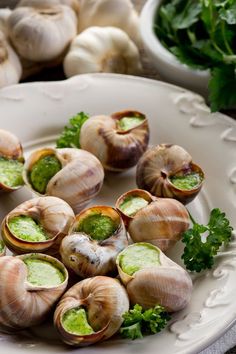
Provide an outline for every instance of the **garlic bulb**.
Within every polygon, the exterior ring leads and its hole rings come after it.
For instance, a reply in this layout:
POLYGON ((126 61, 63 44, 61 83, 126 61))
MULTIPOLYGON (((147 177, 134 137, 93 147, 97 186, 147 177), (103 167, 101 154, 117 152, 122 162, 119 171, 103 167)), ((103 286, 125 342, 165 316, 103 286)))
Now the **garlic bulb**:
POLYGON ((160 197, 174 198, 185 204, 191 201, 200 192, 204 179, 204 174, 201 168, 192 162, 192 156, 184 149, 181 146, 168 144, 161 144, 148 149, 139 161, 137 167, 136 176, 136 180, 138 187, 147 190, 155 196, 160 197))
POLYGON ((26 185, 40 196, 47 195, 58 197, 66 201, 72 208, 76 212, 81 211, 99 192, 102 186, 104 177, 104 171, 102 165, 96 157, 88 152, 80 149, 72 148, 57 149, 49 148, 43 148, 35 151, 29 156, 25 163, 23 175, 26 185))
POLYGON ((0 191, 11 192, 18 189, 23 186, 24 182, 22 176, 23 166, 24 162, 23 151, 21 144, 18 138, 13 134, 5 130, 0 129, 0 191))
POLYGON ((41 254, 28 254, 16 257, 8 256, 0 257, 0 328, 10 332, 33 326, 43 322, 51 310, 56 302, 62 295, 66 288, 68 280, 68 274, 66 269, 63 264, 56 259, 47 255, 41 254))
POLYGON ((2 236, 5 243, 9 249, 16 253, 41 252, 48 250, 49 254, 57 253, 62 239, 68 233, 70 226, 74 220, 74 213, 70 206, 64 201, 56 197, 47 196, 32 199, 24 202, 7 214, 2 224, 2 236))
POLYGON ((116 272, 116 266, 115 261, 118 253, 128 246, 128 242, 125 227, 119 213, 111 207, 107 206, 94 206, 84 210, 76 217, 75 221, 71 226, 69 233, 62 241, 60 251, 63 263, 70 269, 83 278, 99 275, 103 275, 116 272))
POLYGON ((145 151, 148 145, 149 137, 149 129, 147 117, 141 112, 129 110, 131 111, 127 111, 117 112, 110 115, 101 115, 93 116, 84 123, 81 129, 80 138, 81 147, 93 154, 98 158, 106 170, 115 171, 123 171, 136 165, 139 159, 145 151))
POLYGON ((20 0, 16 7, 20 7, 24 6, 29 7, 36 7, 40 8, 53 6, 58 5, 66 5, 70 7, 77 13, 78 13, 79 9, 79 0, 20 0))
POLYGON ((138 74, 141 70, 141 65, 139 52, 135 44, 130 39, 126 33, 120 29, 113 27, 90 27, 77 36, 72 42, 70 49, 64 60, 64 71, 66 76, 70 77, 74 75, 85 73, 106 72, 111 72, 125 74, 138 74))
POLYGON ((20 61, 17 55, 11 46, 8 42, 3 32, 2 33, 0 29, 0 88, 10 85, 18 83, 21 77, 22 71, 22 69, 20 61))
POLYGON ((57 306, 54 316, 54 323, 60 334, 60 336, 65 343, 75 346, 83 346, 90 345, 99 341, 108 339, 118 331, 123 321, 122 314, 129 310, 129 300, 126 292, 124 288, 117 279, 101 276, 86 279, 78 283, 68 290, 64 295, 57 306), (83 333, 80 331, 84 326, 83 333), (80 320, 83 322, 80 327, 80 320), (73 328, 71 328, 71 322, 73 328))
POLYGON ((144 190, 135 189, 125 193, 116 201, 116 207, 127 225, 127 229, 131 237, 134 242, 148 242, 159 247, 163 252, 174 246, 177 241, 181 239, 182 234, 189 228, 190 221, 188 212, 182 203, 176 200, 168 198, 157 198, 150 195, 151 194, 144 190))
POLYGON ((12 12, 12 10, 8 8, 0 8, 0 31, 2 31, 7 38, 8 34, 8 29, 7 25, 8 19, 12 12))
POLYGON ((62 55, 67 48, 71 41, 75 36, 77 32, 77 20, 75 12, 68 6, 59 5, 57 6, 53 6, 40 8, 34 7, 19 7, 13 10, 8 20, 9 34, 11 40, 17 51, 23 58, 38 62, 53 60, 62 55))
POLYGON ((145 309, 153 307, 158 304, 164 306, 168 312, 178 311, 184 308, 190 300, 192 289, 192 282, 188 273, 180 266, 171 260, 155 246, 147 243, 136 243, 129 246, 117 256, 117 264, 120 277, 125 286, 132 304, 139 304, 145 309))
POLYGON ((137 14, 131 1, 129 0, 80 0, 80 8, 78 21, 79 29, 79 33, 89 27, 94 26, 112 26, 117 27, 121 29, 126 32, 129 36, 136 44, 140 44, 140 39, 139 18, 137 14))

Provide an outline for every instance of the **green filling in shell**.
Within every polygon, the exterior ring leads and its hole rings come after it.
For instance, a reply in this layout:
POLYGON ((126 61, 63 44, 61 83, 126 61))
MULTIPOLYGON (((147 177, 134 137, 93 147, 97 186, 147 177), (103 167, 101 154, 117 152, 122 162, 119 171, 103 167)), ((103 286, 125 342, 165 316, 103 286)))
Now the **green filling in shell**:
POLYGON ((8 225, 9 229, 13 235, 23 240, 31 242, 40 242, 45 241, 49 238, 43 227, 37 223, 34 219, 28 216, 20 215, 12 218, 8 221, 8 225))
POLYGON ((55 266, 50 262, 43 260, 32 258, 28 258, 24 259, 24 263, 25 263, 28 269, 28 272, 27 281, 33 285, 38 286, 57 286, 64 282, 65 278, 62 272, 55 266))
POLYGON ((149 204, 149 202, 143 198, 136 196, 129 196, 123 200, 119 207, 122 212, 128 216, 133 216, 141 209, 145 207, 149 204))
POLYGON ((190 190, 197 187, 202 181, 202 177, 197 173, 188 173, 190 174, 183 175, 177 176, 179 175, 173 176, 170 179, 170 180, 173 185, 180 189, 185 190, 190 190))
POLYGON ((78 232, 83 232, 92 237, 93 239, 98 240, 104 240, 110 237, 116 231, 117 227, 116 223, 108 216, 100 213, 96 213, 98 214, 92 214, 83 219, 79 225, 77 229, 78 232))
POLYGON ((86 311, 82 308, 75 308, 67 311, 63 314, 62 323, 63 326, 66 331, 73 334, 80 335, 88 335, 94 333, 94 331, 92 327, 88 323, 86 311))
POLYGON ((47 186, 50 180, 55 174, 61 170, 61 164, 57 157, 53 155, 48 155, 39 159, 32 167, 30 172, 29 173, 29 179, 32 186, 36 191, 42 194, 45 194, 47 186))
POLYGON ((4 249, 5 249, 5 245, 3 241, 4 240, 0 240, 0 254, 3 253, 4 249))
POLYGON ((23 185, 24 184, 22 176, 23 167, 23 163, 17 160, 11 159, 7 159, 3 157, 0 157, 0 183, 1 183, 9 187, 15 188, 23 185))
POLYGON ((117 127, 119 130, 126 131, 136 127, 137 126, 144 120, 144 117, 124 117, 117 122, 117 127))
POLYGON ((138 243, 137 243, 130 246, 121 253, 119 260, 119 264, 122 270, 126 273, 130 275, 132 275, 136 272, 144 268, 156 266, 160 266, 159 254, 158 250, 151 245, 150 244, 138 243))

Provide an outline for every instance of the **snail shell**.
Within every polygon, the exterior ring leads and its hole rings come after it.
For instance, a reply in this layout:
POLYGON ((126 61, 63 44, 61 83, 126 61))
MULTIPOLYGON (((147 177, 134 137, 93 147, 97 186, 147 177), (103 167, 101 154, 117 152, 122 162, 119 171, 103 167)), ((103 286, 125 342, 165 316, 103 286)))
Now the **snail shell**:
POLYGON ((59 332, 62 339, 65 343, 76 346, 86 346, 109 338, 118 331, 123 321, 122 314, 129 310, 129 300, 126 292, 124 288, 117 279, 103 276, 96 276, 96 277, 85 279, 75 285, 65 293, 57 306, 54 316, 54 323, 59 332), (65 330, 62 324, 63 315, 68 310, 80 307, 85 308, 88 316, 88 322, 96 332, 89 335, 76 335, 65 330))
POLYGON ((68 280, 68 274, 66 269, 63 264, 56 259, 50 256, 42 254, 27 254, 15 257, 9 256, 0 257, 0 327, 4 330, 9 332, 26 328, 36 325, 44 321, 53 306, 63 293, 66 288, 68 280), (27 281, 28 270, 24 260, 30 257, 50 262, 56 266, 62 273, 65 279, 62 283, 56 286, 41 286, 33 285, 27 281))
MULTIPOLYGON (((33 165, 41 158, 49 155, 53 155, 58 159, 62 166, 61 170, 54 175, 50 180, 47 186, 45 195, 49 195, 58 197, 64 200, 72 207, 75 212, 78 212, 84 208, 90 201, 93 198, 98 194, 102 186, 104 175, 104 171, 102 166, 98 159, 87 151, 71 148, 58 149, 44 148, 35 151, 30 155, 25 164, 25 168, 23 173, 23 177, 27 186, 32 189, 33 189, 29 179, 29 173, 31 170, 33 165)), ((41 195, 41 194, 34 191, 38 194, 41 195)))
POLYGON ((146 149, 149 141, 149 129, 146 116, 142 113, 135 111, 121 111, 108 116, 104 115, 93 116, 84 123, 81 129, 80 140, 81 147, 95 155, 101 162, 104 168, 111 171, 123 171, 136 165, 139 159, 146 149), (128 130, 121 130, 117 125, 120 120, 125 117, 132 117, 135 116, 142 118, 140 124, 128 130))
POLYGON ((10 212, 3 221, 2 226, 2 236, 8 248, 13 252, 18 254, 32 252, 43 252, 47 250, 52 254, 57 253, 62 239, 68 232, 70 226, 74 219, 74 213, 70 206, 64 201, 56 197, 46 196, 48 197, 40 197, 29 200, 21 204, 10 212), (30 217, 42 226, 49 238, 44 241, 34 242, 21 239, 12 233, 9 227, 9 222, 13 217, 25 215, 30 217))
POLYGON ((125 286, 132 304, 140 304, 145 309, 153 307, 158 304, 164 306, 168 312, 174 312, 183 309, 190 301, 192 290, 192 281, 188 273, 180 266, 171 260, 159 249, 155 246, 144 243, 137 243, 130 246, 119 254, 117 258, 117 264, 118 270, 121 280, 125 286), (128 248, 133 247, 139 245, 146 245, 150 246, 154 249, 156 249, 159 254, 159 260, 160 264, 156 266, 154 265, 141 269, 134 273, 132 276, 126 273, 121 269, 120 262, 122 256, 128 248))
MULTIPOLYGON (((2 157, 11 160, 16 160, 23 163, 24 161, 23 154, 23 150, 20 142, 18 138, 13 134, 5 130, 0 129, 0 157, 2 157)), ((22 186, 12 187, 8 186, 5 184, 0 182, 0 191, 9 192, 19 189, 22 186)))
POLYGON ((148 242, 159 247, 163 251, 165 251, 173 246, 177 241, 181 239, 181 235, 189 228, 190 221, 187 209, 178 200, 167 198, 156 198, 146 191, 137 189, 135 189, 123 194, 116 202, 116 207, 126 222, 127 228, 131 238, 135 242, 148 242), (137 211, 135 215, 131 216, 127 216, 121 208, 121 204, 126 198, 132 196, 136 196, 145 199, 149 204, 137 211))
POLYGON ((111 207, 107 206, 94 206, 83 211, 78 215, 76 217, 75 221, 71 226, 69 233, 69 235, 64 238, 61 244, 60 251, 63 263, 70 269, 72 269, 75 273, 84 278, 99 275, 103 275, 117 271, 115 262, 116 257, 121 250, 128 246, 128 242, 125 227, 121 217, 117 211, 111 207), (103 240, 97 240, 86 234, 85 233, 76 231, 81 221, 90 215, 94 215, 95 214, 101 214, 110 217, 116 226, 116 229, 111 236, 103 240))
POLYGON ((202 186, 204 178, 204 174, 200 167, 192 162, 192 158, 188 152, 178 145, 165 144, 161 144, 149 149, 148 149, 139 161, 137 166, 136 179, 138 187, 146 190, 158 197, 174 198, 185 204, 191 201, 199 192, 202 186), (200 176, 201 180, 198 184, 191 189, 180 189, 171 182, 171 177, 181 175, 183 176, 191 172, 196 173, 200 176))

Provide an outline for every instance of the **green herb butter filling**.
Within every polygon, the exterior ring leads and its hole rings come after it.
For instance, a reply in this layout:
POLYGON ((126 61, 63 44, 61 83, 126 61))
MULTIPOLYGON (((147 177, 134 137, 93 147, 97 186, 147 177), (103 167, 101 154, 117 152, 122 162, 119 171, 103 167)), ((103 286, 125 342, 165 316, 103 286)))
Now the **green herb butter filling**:
POLYGON ((18 187, 24 184, 22 176, 23 167, 24 163, 17 161, 19 160, 7 159, 3 157, 0 157, 0 183, 13 188, 18 187))
POLYGON ((42 226, 36 222, 33 218, 29 217, 30 216, 19 215, 9 219, 8 224, 9 229, 13 235, 23 240, 31 242, 40 242, 45 241, 50 238, 49 237, 42 226))
POLYGON ((88 323, 86 311, 82 308, 76 308, 66 311, 63 315, 62 320, 62 324, 65 330, 70 333, 78 335, 88 335, 94 333, 94 331, 92 327, 88 323))
POLYGON ((4 240, 0 240, 0 254, 3 253, 4 249, 5 249, 5 245, 3 241, 4 240))
POLYGON ((145 207, 149 204, 149 202, 143 198, 136 196, 129 196, 123 200, 119 207, 121 211, 122 211, 128 216, 133 216, 141 209, 145 207))
POLYGON ((129 275, 133 275, 136 272, 144 268, 156 266, 160 265, 159 255, 159 251, 154 247, 150 244, 141 243, 137 243, 130 246, 121 253, 119 260, 119 264, 122 270, 129 275))
POLYGON ((92 214, 83 219, 79 225, 77 229, 78 232, 83 232, 92 237, 93 239, 98 240, 104 240, 110 237, 116 231, 117 227, 116 223, 108 216, 100 213, 95 213, 97 214, 92 214))
POLYGON ((197 173, 189 173, 189 174, 177 176, 177 175, 170 178, 171 183, 177 187, 178 188, 184 190, 190 190, 197 187, 202 181, 202 177, 197 173))
POLYGON ((65 278, 65 277, 61 271, 55 266, 50 262, 47 261, 29 257, 29 258, 24 259, 24 263, 25 263, 28 269, 28 272, 27 281, 33 285, 40 286, 55 286, 59 285, 64 282, 65 278))
POLYGON ((117 122, 117 127, 119 130, 126 131, 136 127, 137 126, 146 118, 142 117, 138 117, 132 116, 134 117, 124 117, 117 122))
POLYGON ((42 194, 45 194, 47 186, 50 180, 55 174, 61 170, 61 164, 57 157, 53 155, 48 155, 39 159, 32 167, 30 172, 29 173, 29 179, 32 186, 36 191, 42 194))

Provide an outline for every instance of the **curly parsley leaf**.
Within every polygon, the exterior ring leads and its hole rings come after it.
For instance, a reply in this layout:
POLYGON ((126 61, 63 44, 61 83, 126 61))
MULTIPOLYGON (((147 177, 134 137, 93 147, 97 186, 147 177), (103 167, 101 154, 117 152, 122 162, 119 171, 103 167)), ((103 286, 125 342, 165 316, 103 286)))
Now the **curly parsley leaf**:
POLYGON ((170 318, 169 314, 166 311, 163 306, 157 305, 153 308, 147 310, 143 310, 141 305, 136 304, 133 308, 123 314, 124 320, 120 329, 120 333, 123 337, 132 339, 132 340, 143 337, 143 334, 154 334, 160 332, 166 326, 167 322, 170 318))
POLYGON ((217 208, 212 210, 210 216, 208 224, 206 226, 198 224, 194 222, 193 224, 193 228, 188 230, 183 234, 183 238, 182 240, 185 245, 184 252, 181 258, 184 260, 185 265, 188 270, 193 271, 199 272, 204 269, 209 269, 213 267, 214 261, 214 257, 217 253, 219 249, 223 244, 227 245, 230 241, 233 228, 231 227, 228 219, 226 218, 225 213, 222 212, 217 208), (207 231, 208 234, 205 241, 206 242, 202 241, 201 235, 207 231))
POLYGON ((80 148, 80 133, 82 125, 89 119, 89 116, 83 112, 80 112, 69 120, 69 125, 64 127, 63 131, 57 140, 56 143, 57 148, 67 148, 65 147, 72 148, 80 148))

